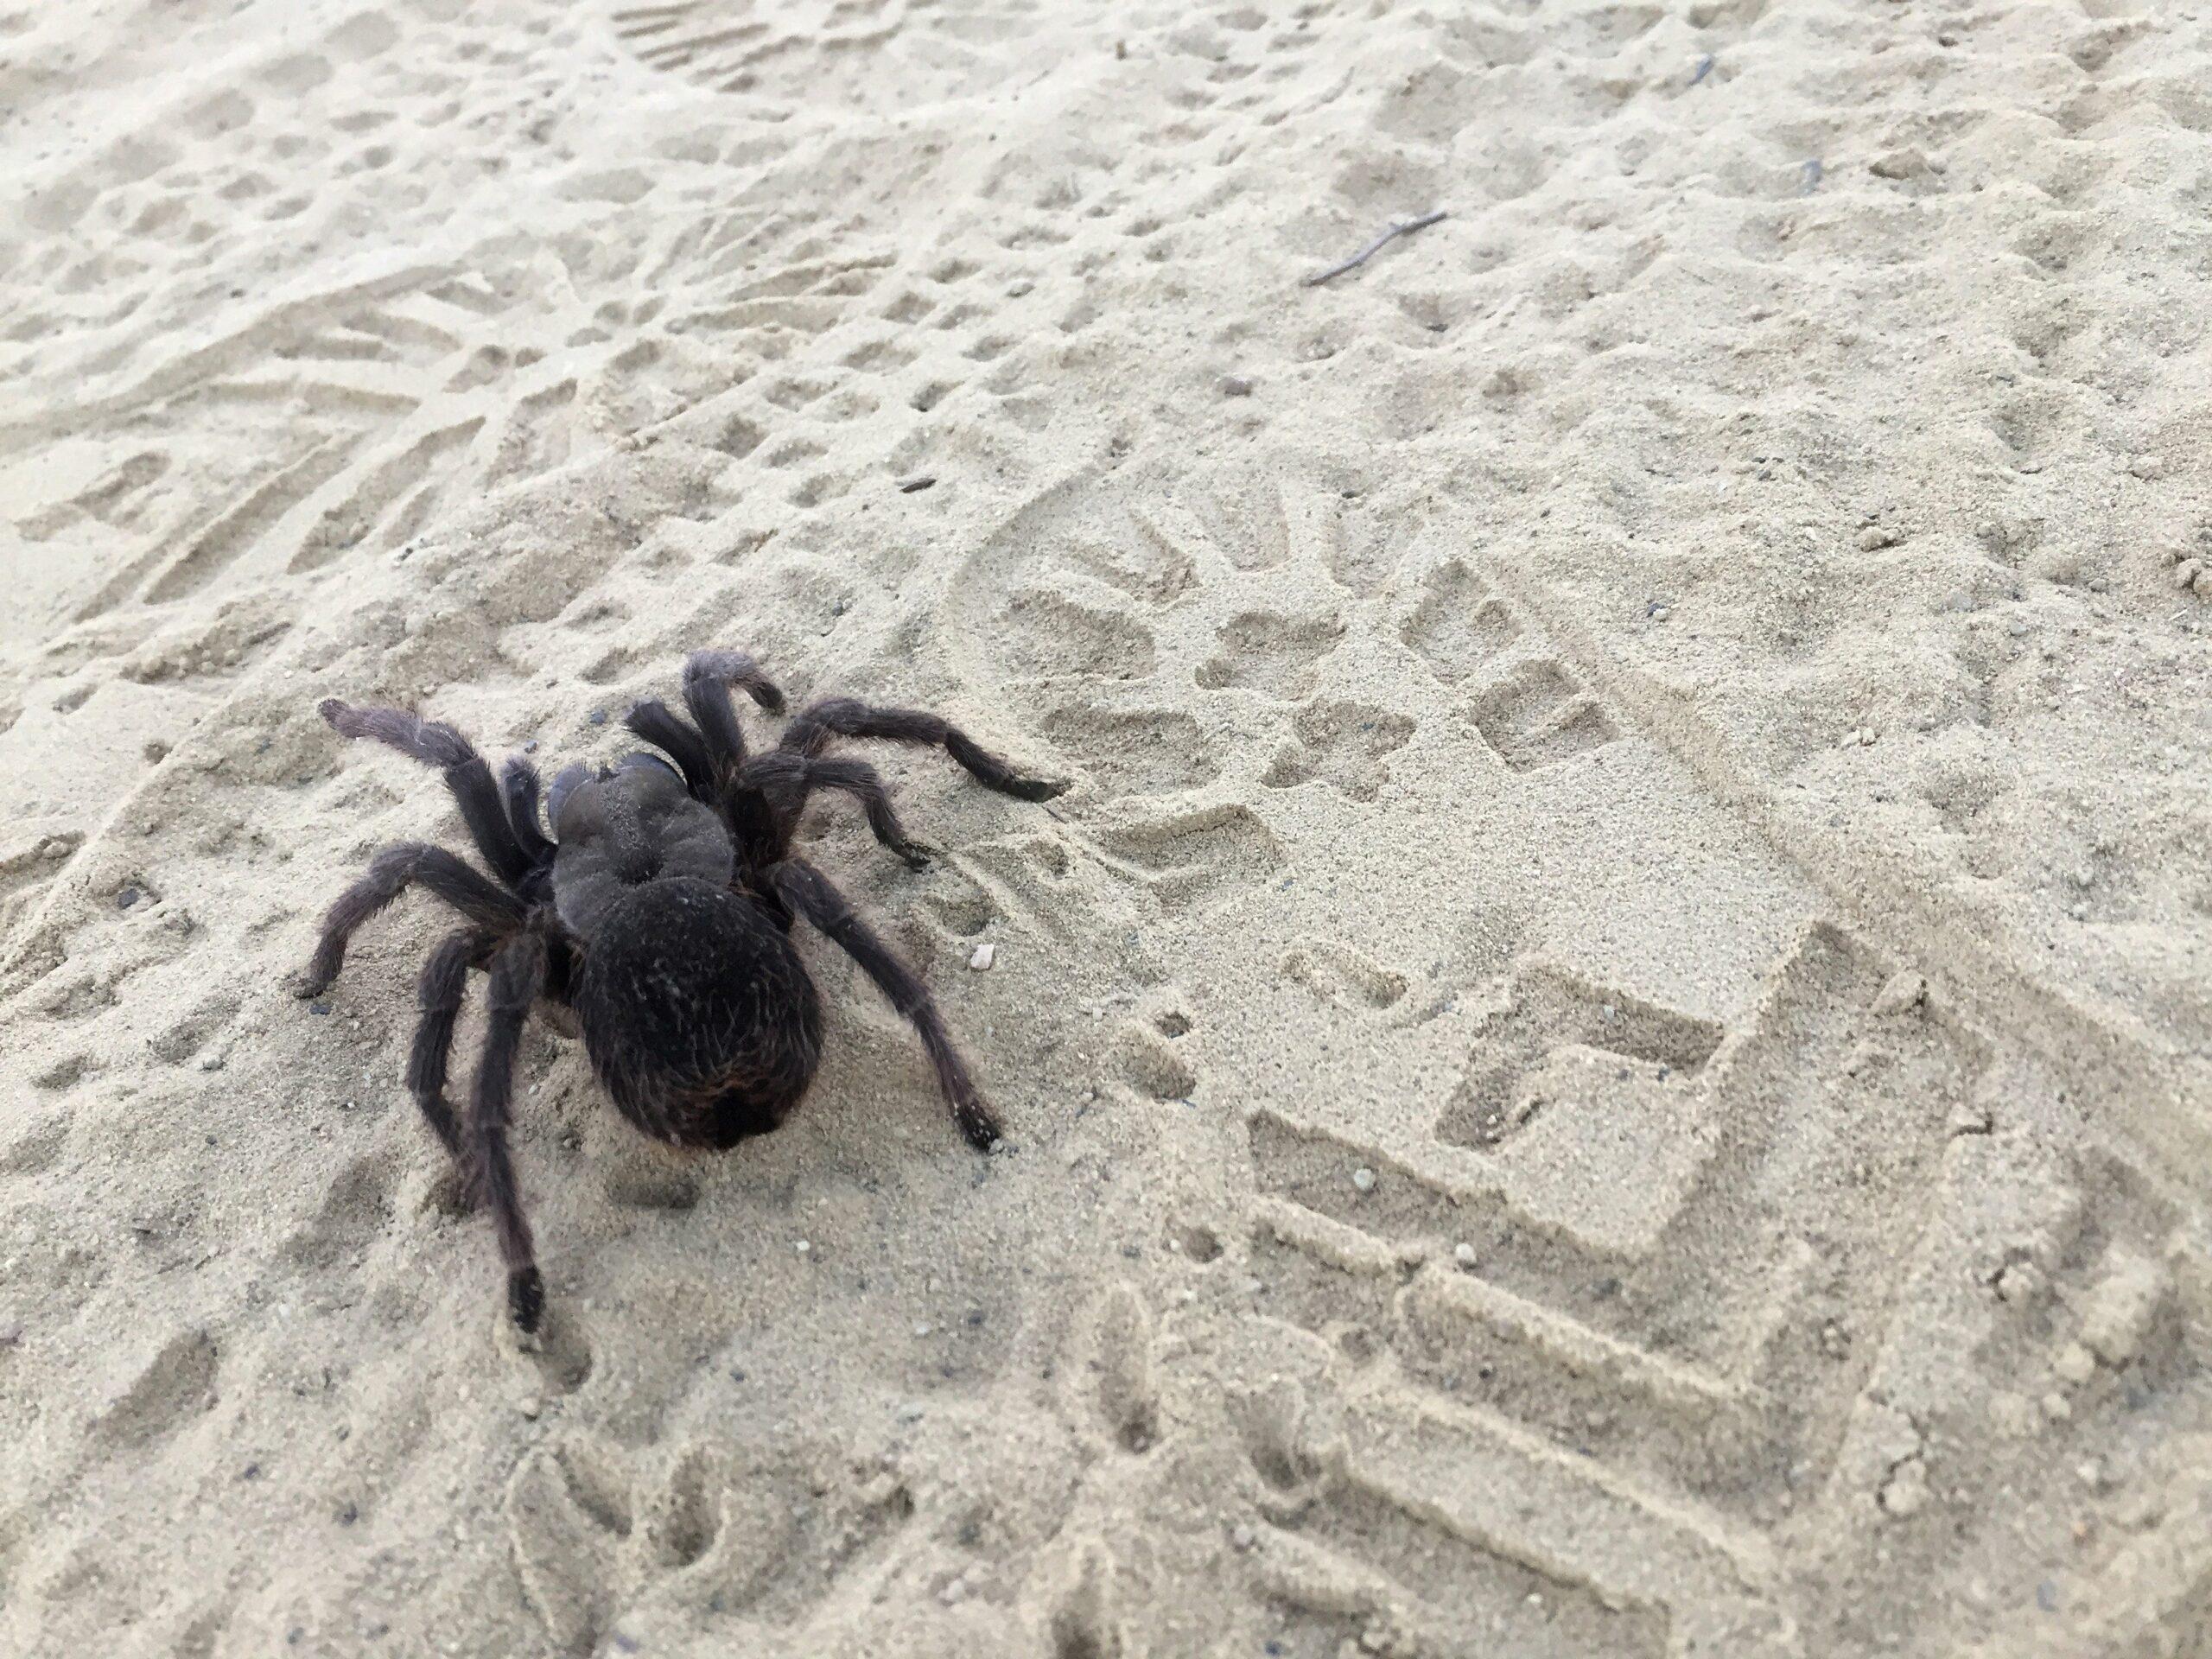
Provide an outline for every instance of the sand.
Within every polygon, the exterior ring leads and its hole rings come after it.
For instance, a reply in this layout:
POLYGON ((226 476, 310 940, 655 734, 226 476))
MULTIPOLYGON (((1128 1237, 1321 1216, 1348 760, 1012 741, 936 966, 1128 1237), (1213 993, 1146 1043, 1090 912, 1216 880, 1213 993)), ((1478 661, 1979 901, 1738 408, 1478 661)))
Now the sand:
POLYGON ((0 639, 0 1651, 46 1655, 1289 1656, 2183 1655, 2212 1651, 2212 646, 2210 19, 2106 0, 1175 6, 900 0, 17 2, 1 17, 0 639), (503 1324, 497 1255, 401 1086, 417 963, 445 924, 412 899, 373 925, 321 1005, 287 994, 323 907, 382 841, 462 834, 434 775, 327 730, 317 699, 399 702, 550 765, 621 753, 620 714, 705 645, 752 649, 797 699, 834 691, 929 707, 1072 789, 1045 806, 988 794, 936 753, 874 751, 937 864, 911 874, 833 800, 812 810, 806 847, 927 976, 1013 1142, 987 1160, 958 1140, 908 1029, 831 946, 804 941, 832 1010, 823 1075, 783 1132, 722 1158, 663 1154, 613 1116, 574 1042, 533 1026, 519 1077, 518 1156, 551 1294, 536 1349, 503 1324), (1306 285, 1395 221, 1444 210, 1351 272, 1306 285))

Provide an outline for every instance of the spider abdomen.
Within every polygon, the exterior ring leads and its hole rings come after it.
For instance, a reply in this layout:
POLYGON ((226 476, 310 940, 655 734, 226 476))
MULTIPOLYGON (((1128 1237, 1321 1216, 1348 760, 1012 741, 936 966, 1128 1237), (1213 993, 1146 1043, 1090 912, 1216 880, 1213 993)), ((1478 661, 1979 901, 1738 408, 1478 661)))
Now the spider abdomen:
POLYGON ((574 998, 594 1070, 624 1116, 644 1134, 680 1145, 720 1147, 774 1128, 804 1094, 814 1075, 822 1047, 822 1018, 818 994, 784 931, 760 906, 741 893, 700 880, 679 877, 650 880, 610 903, 590 944, 574 998))

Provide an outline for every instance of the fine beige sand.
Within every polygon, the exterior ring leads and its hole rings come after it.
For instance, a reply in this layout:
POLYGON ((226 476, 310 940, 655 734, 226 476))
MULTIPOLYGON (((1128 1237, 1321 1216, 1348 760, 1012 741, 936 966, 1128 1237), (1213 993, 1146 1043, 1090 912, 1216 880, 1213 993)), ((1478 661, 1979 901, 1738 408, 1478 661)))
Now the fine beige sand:
POLYGON ((2212 11, 2144 0, 1532 0, 1104 6, 1027 0, 10 0, 0 49, 0 1653, 24 1656, 2205 1656, 2212 1629, 2212 11), (930 708, 1071 789, 1039 806, 979 790, 940 753, 870 747, 937 864, 911 874, 835 799, 811 809, 806 846, 931 982, 1012 1143, 986 1160, 957 1138, 910 1031, 833 947, 802 938, 831 1008, 823 1074, 785 1131, 720 1158, 660 1152, 614 1116, 574 1042, 533 1024, 518 1084, 518 1156, 551 1297, 535 1348, 503 1322, 499 1256, 402 1087, 419 961, 448 925, 424 898, 388 912, 315 1007, 287 994, 323 908, 383 841, 465 838, 435 774, 324 727, 319 697, 404 703, 551 766, 622 753, 621 714, 702 645, 750 648, 797 699, 836 691, 930 708), (1443 210, 1351 272, 1306 283, 1395 221, 1443 210))

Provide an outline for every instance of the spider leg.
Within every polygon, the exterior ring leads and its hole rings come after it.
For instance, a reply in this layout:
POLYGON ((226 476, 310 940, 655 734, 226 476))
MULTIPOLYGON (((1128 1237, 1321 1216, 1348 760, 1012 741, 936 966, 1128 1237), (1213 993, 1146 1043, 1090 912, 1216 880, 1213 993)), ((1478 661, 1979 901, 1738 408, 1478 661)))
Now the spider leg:
POLYGON ((666 707, 659 699, 647 699, 634 704, 625 717, 625 726, 635 734, 666 753, 675 760, 693 798, 712 805, 715 801, 715 764, 704 738, 696 728, 666 707))
POLYGON ((743 688, 759 706, 771 713, 779 713, 785 705, 782 692, 765 676, 751 657, 740 652, 700 651, 687 658, 683 679, 683 701, 702 736, 709 760, 725 777, 746 760, 747 750, 729 692, 732 684, 743 688))
POLYGON ((854 911, 847 899, 818 871, 799 859, 785 859, 766 874, 783 901, 852 957, 904 1017, 913 1025, 934 1066, 942 1091, 963 1135, 977 1148, 987 1150, 1001 1137, 1001 1129, 982 1099, 962 1058, 953 1046, 931 995, 920 979, 854 911))
POLYGON ((536 767, 521 755, 514 755, 505 761, 500 778, 506 817, 518 842, 534 867, 542 864, 555 850, 554 843, 544 833, 540 813, 540 778, 536 767))
POLYGON ((777 818, 779 857, 785 854, 804 805, 816 789, 830 789, 850 795, 861 804, 874 837, 916 871, 928 867, 928 852, 907 836, 878 772, 866 763, 842 758, 814 760, 780 750, 748 760, 738 774, 738 785, 759 788, 770 801, 777 818))
POLYGON ((488 1032, 475 1077, 467 1144, 481 1196, 492 1214, 507 1274, 510 1312, 517 1325, 525 1332, 536 1330, 543 1308, 543 1286, 536 1262, 531 1230, 524 1211, 507 1138, 511 1126, 514 1065, 527 1015, 544 983, 547 963, 546 941, 533 930, 514 935, 499 949, 490 967, 488 1032))
POLYGON ((799 713, 787 728, 779 747, 812 757, 822 753, 834 736, 882 739, 944 748, 957 762, 989 789, 1025 800, 1043 801, 1065 792, 1066 783, 1020 775, 1006 760, 977 745, 970 737, 940 717, 922 711, 870 705, 846 697, 819 700, 799 713))
POLYGON ((487 763, 460 732, 447 723, 428 721, 399 709, 353 707, 334 697, 319 703, 318 711, 340 734, 349 739, 367 737, 441 769, 480 852, 499 879, 512 887, 530 876, 536 862, 518 836, 487 763))
POLYGON ((377 852, 364 875, 339 895, 327 913, 313 957, 295 988, 302 998, 320 995, 334 982, 342 967, 348 944, 355 931, 418 881, 480 927, 504 937, 521 926, 526 913, 522 903, 448 850, 423 842, 393 842, 377 852))
POLYGON ((418 1002, 422 1014, 412 1039, 406 1076, 407 1085, 428 1123, 461 1171, 464 1190, 474 1193, 475 1180, 472 1160, 445 1093, 455 1023, 464 999, 468 969, 485 965, 498 946, 500 936, 483 929, 466 926, 447 936, 424 961, 418 983, 418 1002))

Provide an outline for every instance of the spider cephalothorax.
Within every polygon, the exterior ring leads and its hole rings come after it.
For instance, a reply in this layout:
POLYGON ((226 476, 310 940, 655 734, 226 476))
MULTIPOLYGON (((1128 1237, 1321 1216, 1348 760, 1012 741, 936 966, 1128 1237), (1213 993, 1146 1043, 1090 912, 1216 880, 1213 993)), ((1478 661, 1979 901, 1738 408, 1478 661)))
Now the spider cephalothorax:
POLYGON ((336 979, 353 932, 416 881, 460 912, 467 924, 435 945, 420 974, 421 1013, 406 1074, 410 1092, 460 1169, 466 1194, 492 1211, 508 1271, 510 1311, 526 1332, 538 1324, 544 1294, 507 1146, 513 1065, 526 1017, 541 1002, 573 1012, 594 1071, 621 1113, 645 1135, 680 1146, 721 1148, 777 1128, 804 1092, 817 1069, 822 1038, 821 1000, 789 936, 800 916, 848 951, 917 1029, 960 1128, 973 1146, 988 1150, 1000 1135, 925 987, 818 871, 790 851, 801 809, 816 789, 842 791, 859 801, 877 838, 917 868, 927 860, 904 832, 872 767, 823 753, 836 737, 880 738, 942 747, 985 785, 1026 800, 1048 799, 1063 786, 1023 777, 936 715, 831 698, 795 716, 774 751, 749 755, 728 688, 742 687, 763 709, 781 712, 783 696, 744 654, 708 651, 690 657, 683 679, 688 721, 656 700, 632 708, 626 726, 669 756, 634 753, 608 769, 565 768, 547 791, 552 834, 541 818, 538 774, 526 760, 510 758, 499 779, 457 730, 401 711, 323 702, 320 712, 345 737, 371 737, 442 769, 491 877, 438 846, 408 842, 386 846, 331 907, 299 992, 317 996, 336 979), (444 1094, 454 1027, 472 968, 489 976, 487 1034, 467 1112, 457 1113, 444 1094))

